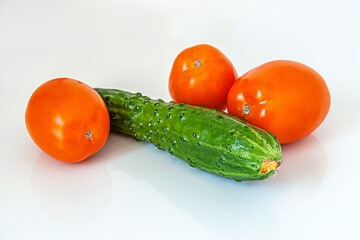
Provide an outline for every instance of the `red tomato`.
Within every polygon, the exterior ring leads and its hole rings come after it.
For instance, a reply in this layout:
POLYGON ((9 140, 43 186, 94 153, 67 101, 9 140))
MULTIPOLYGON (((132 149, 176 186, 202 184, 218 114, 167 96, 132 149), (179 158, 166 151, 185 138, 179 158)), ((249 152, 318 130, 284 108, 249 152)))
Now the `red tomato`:
POLYGON ((25 116, 26 126, 29 133, 33 140, 45 153, 58 160, 72 163, 82 161, 99 150, 105 143, 109 134, 110 122, 108 112, 105 103, 95 90, 83 83, 69 78, 59 78, 44 83, 33 93, 28 103, 25 116))
POLYGON ((211 108, 222 110, 226 110, 226 100, 227 94, 231 86, 237 78, 237 74, 232 64, 224 54, 216 48, 209 45, 202 44, 191 47, 184 50, 177 56, 173 64, 169 80, 169 89, 172 99, 177 103, 185 102, 192 105, 202 105, 211 108))
POLYGON ((227 100, 228 108, 228 112, 241 117, 245 120, 259 127, 271 132, 278 137, 280 143, 284 144, 296 141, 303 138, 313 132, 323 121, 327 115, 330 107, 330 94, 327 86, 323 78, 313 69, 303 64, 294 61, 284 60, 279 60, 266 63, 255 68, 246 73, 237 80, 230 89, 227 100))

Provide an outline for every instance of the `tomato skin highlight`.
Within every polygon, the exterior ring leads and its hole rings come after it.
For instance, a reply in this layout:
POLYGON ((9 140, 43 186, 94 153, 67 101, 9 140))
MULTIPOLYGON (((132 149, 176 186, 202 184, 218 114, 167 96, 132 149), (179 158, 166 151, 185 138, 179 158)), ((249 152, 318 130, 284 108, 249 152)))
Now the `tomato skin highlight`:
POLYGON ((218 49, 210 45, 205 44, 201 44, 183 50, 176 58, 172 67, 169 79, 169 91, 172 98, 176 103, 181 103, 185 102, 192 105, 200 105, 221 110, 226 110, 226 104, 227 94, 231 86, 237 78, 237 74, 235 69, 229 59, 218 49))
POLYGON ((98 151, 105 143, 108 137, 110 128, 110 122, 108 112, 105 103, 95 90, 82 82, 67 78, 58 78, 43 83, 32 95, 28 103, 25 115, 25 120, 27 129, 31 137, 38 147, 50 156, 60 161, 72 163, 79 162, 84 160, 98 151))
POLYGON ((327 115, 330 108, 331 99, 329 90, 323 78, 313 69, 301 63, 288 60, 277 60, 266 63, 255 68, 242 75, 233 85, 229 91, 227 101, 229 113, 242 117, 245 120, 263 129, 271 132, 278 137, 279 142, 283 144, 294 142, 305 137, 313 132, 323 122, 327 115), (250 108, 250 112, 246 115, 243 110, 246 103, 250 108))

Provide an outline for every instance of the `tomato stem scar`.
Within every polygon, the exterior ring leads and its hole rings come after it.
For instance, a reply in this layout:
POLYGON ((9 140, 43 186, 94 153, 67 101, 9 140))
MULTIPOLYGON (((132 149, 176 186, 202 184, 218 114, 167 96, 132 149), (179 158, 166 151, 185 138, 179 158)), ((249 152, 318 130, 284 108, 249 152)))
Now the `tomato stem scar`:
POLYGON ((196 60, 194 63, 195 68, 196 67, 200 67, 202 63, 201 60, 196 60))
POLYGON ((251 107, 247 104, 245 104, 243 108, 243 112, 246 116, 247 115, 250 113, 251 107))
POLYGON ((85 135, 87 139, 93 140, 92 139, 92 132, 91 131, 87 131, 85 135))

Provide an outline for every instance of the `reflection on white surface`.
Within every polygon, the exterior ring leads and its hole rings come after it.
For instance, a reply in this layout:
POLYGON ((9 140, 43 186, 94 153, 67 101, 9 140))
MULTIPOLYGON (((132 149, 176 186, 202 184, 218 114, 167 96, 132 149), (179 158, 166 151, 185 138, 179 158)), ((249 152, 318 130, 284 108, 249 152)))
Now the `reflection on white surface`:
POLYGON ((317 192, 326 176, 328 163, 327 155, 324 148, 319 140, 313 135, 311 135, 303 139, 293 143, 282 145, 283 157, 283 163, 277 174, 272 180, 268 182, 272 189, 266 188, 272 196, 271 201, 277 204, 279 208, 288 208, 290 213, 298 206, 302 205, 307 201, 311 200, 317 192))
POLYGON ((226 239, 233 239, 233 237, 241 234, 243 236, 261 236, 262 232, 271 231, 273 234, 280 230, 277 215, 268 196, 268 193, 261 190, 261 185, 252 185, 245 182, 239 183, 212 175, 190 167, 179 159, 173 157, 165 151, 160 151, 151 144, 143 144, 145 145, 135 151, 128 154, 126 158, 121 161, 113 161, 110 167, 117 172, 124 172, 141 181, 151 185, 181 212, 185 215, 189 215, 196 221, 207 228, 215 234, 223 237, 226 239))
POLYGON ((33 167, 31 181, 32 192, 38 203, 50 216, 68 223, 80 223, 94 220, 104 212, 109 206, 112 196, 112 184, 110 174, 105 164, 98 164, 95 162, 102 161, 95 156, 83 162, 75 164, 64 163, 57 161, 42 153, 36 161, 33 167))
POLYGON ((130 175, 141 181, 149 184, 166 197, 168 201, 186 215, 190 215, 193 219, 216 234, 221 236, 225 239, 233 239, 233 236, 262 236, 266 231, 275 234, 280 230, 280 226, 276 208, 285 207, 289 204, 289 211, 298 204, 313 194, 325 175, 327 167, 327 161, 324 149, 315 136, 310 136, 301 141, 283 146, 284 160, 283 165, 276 176, 264 181, 254 182, 237 182, 212 175, 191 167, 164 151, 160 151, 150 144, 146 144, 132 152, 128 153, 126 158, 121 161, 113 161, 110 168, 130 175), (286 196, 300 196, 290 201, 286 196), (277 194, 282 192, 281 197, 277 194))

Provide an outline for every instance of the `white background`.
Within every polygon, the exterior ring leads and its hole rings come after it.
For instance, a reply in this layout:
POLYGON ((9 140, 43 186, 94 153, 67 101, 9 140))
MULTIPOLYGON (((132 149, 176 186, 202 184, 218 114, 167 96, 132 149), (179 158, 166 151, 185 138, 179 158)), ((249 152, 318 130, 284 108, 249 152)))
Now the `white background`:
POLYGON ((360 2, 354 0, 250 1, 168 1, 72 0, 64 1, 0 0, 0 160, 0 240, 122 239, 359 239, 360 191, 359 128, 360 90, 360 2), (84 82, 93 87, 112 87, 145 94, 151 97, 170 100, 167 83, 173 60, 181 50, 200 43, 208 43, 218 48, 228 56, 240 75, 254 67, 271 60, 286 59, 299 61, 317 70, 326 80, 332 96, 332 105, 327 119, 312 135, 298 142, 283 146, 284 163, 276 176, 264 181, 239 183, 214 176, 192 168, 181 161, 147 143, 135 141, 129 137, 113 134, 100 152, 80 164, 65 164, 52 159, 40 151, 30 138, 25 128, 24 115, 27 102, 33 91, 43 82, 58 77, 71 77, 84 82))

